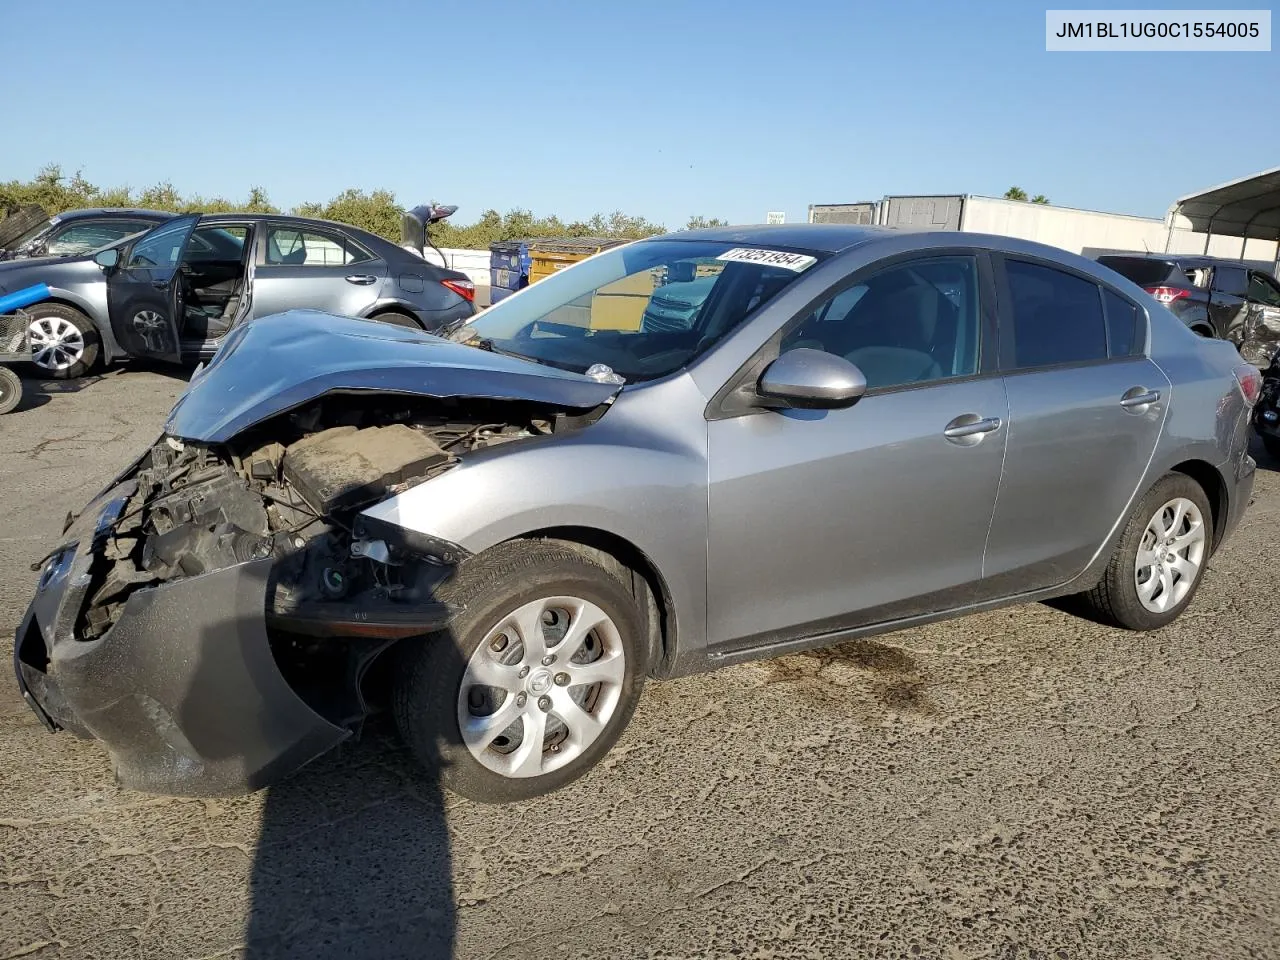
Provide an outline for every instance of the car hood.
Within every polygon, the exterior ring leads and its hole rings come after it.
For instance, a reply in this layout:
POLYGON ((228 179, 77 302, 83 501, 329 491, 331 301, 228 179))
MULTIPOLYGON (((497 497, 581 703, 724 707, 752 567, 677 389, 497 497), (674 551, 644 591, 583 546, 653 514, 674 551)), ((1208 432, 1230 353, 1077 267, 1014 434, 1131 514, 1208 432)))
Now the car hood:
POLYGON ((0 289, 11 292, 36 283, 46 283, 52 286, 60 286, 65 278, 83 278, 84 273, 95 270, 102 271, 90 256, 25 258, 0 262, 0 289))
POLYGON ((171 436, 203 443, 223 443, 256 424, 328 394, 381 393, 440 398, 476 398, 532 402, 562 409, 587 410, 611 400, 621 388, 585 376, 449 341, 426 333, 373 320, 364 320, 309 310, 294 310, 253 320, 236 328, 204 369, 199 370, 170 413, 164 431, 171 436))

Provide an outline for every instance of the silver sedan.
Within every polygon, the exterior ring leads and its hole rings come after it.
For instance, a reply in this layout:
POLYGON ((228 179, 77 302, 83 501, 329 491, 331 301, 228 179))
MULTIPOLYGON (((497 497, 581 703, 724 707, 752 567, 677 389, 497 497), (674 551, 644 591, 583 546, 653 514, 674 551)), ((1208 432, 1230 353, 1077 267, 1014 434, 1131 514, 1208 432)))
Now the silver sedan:
POLYGON ((1228 343, 1199 338, 1141 289, 1098 263, 1045 246, 992 236, 827 226, 778 226, 681 232, 612 249, 532 285, 473 318, 450 338, 303 311, 250 321, 233 333, 173 410, 164 437, 84 512, 49 559, 18 641, 18 681, 43 720, 102 739, 125 783, 170 794, 252 790, 333 747, 384 702, 416 756, 459 793, 488 802, 522 799, 555 789, 588 771, 619 737, 648 679, 661 679, 1009 605, 1053 599, 1121 628, 1154 631, 1182 614, 1248 504, 1255 466, 1246 449, 1261 376, 1228 343), (679 322, 654 323, 653 300, 679 300, 679 322))

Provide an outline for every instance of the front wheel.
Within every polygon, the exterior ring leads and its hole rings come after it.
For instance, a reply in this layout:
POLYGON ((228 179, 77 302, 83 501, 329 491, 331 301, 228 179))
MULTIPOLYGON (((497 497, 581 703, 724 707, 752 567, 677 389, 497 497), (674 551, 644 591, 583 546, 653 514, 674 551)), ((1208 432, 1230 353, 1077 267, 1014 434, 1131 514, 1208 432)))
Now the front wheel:
POLYGON ((58 303, 45 302, 26 308, 31 318, 28 333, 32 351, 32 360, 40 375, 53 379, 74 379, 86 376, 97 364, 100 351, 100 338, 92 322, 77 309, 58 303))
POLYGON ((645 620, 622 571, 602 566, 567 546, 544 541, 512 541, 465 562, 440 597, 462 608, 449 629, 425 638, 406 649, 396 682, 394 712, 401 734, 415 756, 452 791, 482 803, 526 800, 556 790, 584 774, 607 753, 626 725, 639 698, 645 672, 645 620))
POLYGON ((1100 583, 1079 598, 1095 619, 1130 630, 1147 631, 1161 628, 1176 619, 1190 603, 1201 582, 1212 548, 1212 514, 1205 491, 1193 478, 1175 472, 1162 478, 1147 494, 1131 516, 1100 583))

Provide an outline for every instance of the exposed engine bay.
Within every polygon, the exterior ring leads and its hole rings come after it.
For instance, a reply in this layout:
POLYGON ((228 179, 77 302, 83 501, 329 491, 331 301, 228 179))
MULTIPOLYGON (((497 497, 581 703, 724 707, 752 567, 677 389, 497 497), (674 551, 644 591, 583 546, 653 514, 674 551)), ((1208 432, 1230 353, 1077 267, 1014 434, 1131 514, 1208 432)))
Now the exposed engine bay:
MULTIPOLYGON (((142 459, 134 475, 136 488, 105 538, 91 568, 92 584, 76 632, 86 641, 102 636, 118 620, 131 593, 146 588, 269 557, 274 560, 266 617, 274 639, 310 656, 323 638, 344 637, 385 641, 423 633, 423 623, 441 610, 432 593, 457 559, 390 534, 384 537, 358 529, 358 511, 436 476, 479 448, 548 435, 566 426, 566 417, 515 402, 333 395, 264 423, 222 445, 201 445, 163 437, 142 459)), ((276 651, 282 670, 291 673, 280 650, 276 651)))

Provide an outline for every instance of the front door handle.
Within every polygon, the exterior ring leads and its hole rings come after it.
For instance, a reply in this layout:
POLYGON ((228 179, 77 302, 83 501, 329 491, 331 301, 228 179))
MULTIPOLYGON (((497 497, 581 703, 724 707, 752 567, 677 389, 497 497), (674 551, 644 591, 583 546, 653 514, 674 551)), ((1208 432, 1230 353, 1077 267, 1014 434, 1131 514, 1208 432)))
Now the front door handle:
POLYGON ((1160 399, 1160 391, 1148 390, 1144 387, 1139 386, 1129 389, 1121 398, 1120 405, 1127 409, 1149 406, 1160 399))
POLYGON ((964 414, 953 419, 944 429, 943 434, 948 440, 961 445, 973 445, 981 441, 986 434, 996 431, 1003 425, 999 417, 983 418, 975 414, 964 414))
POLYGON ((349 283, 360 285, 370 285, 376 282, 377 277, 369 275, 350 275, 345 278, 349 283))

